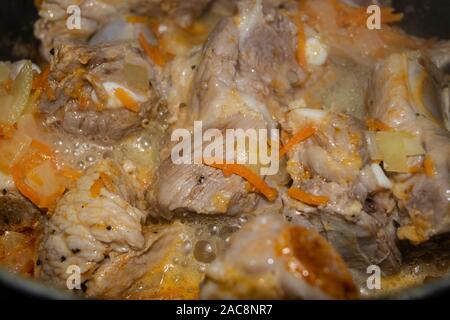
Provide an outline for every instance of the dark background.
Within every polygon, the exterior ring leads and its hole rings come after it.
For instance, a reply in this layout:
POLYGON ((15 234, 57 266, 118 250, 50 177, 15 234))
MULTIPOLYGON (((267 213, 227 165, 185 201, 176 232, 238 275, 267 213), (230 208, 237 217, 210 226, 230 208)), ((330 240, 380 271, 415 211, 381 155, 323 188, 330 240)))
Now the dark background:
MULTIPOLYGON (((24 58, 30 58, 36 61, 38 60, 37 42, 33 35, 33 23, 37 18, 37 14, 33 0, 1 0, 0 9, 0 60, 16 60, 24 58)), ((405 13, 405 19, 400 25, 410 33, 423 37, 437 37, 441 39, 450 39, 450 0, 392 0, 395 8, 400 11, 405 13)))

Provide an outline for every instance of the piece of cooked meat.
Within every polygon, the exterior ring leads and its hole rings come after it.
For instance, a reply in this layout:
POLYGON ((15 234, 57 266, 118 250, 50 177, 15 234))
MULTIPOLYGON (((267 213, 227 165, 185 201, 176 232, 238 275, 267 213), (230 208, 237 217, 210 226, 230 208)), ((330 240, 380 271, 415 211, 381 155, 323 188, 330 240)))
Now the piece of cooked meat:
MULTIPOLYGON (((203 164, 175 164, 170 156, 160 165, 158 176, 154 183, 148 190, 146 197, 154 208, 150 213, 170 218, 174 213, 191 212, 201 214, 227 214, 234 215, 239 213, 250 212, 254 209, 258 199, 258 195, 249 191, 245 180, 236 175, 225 176, 222 171, 203 164)), ((225 130, 230 128, 246 130, 250 128, 255 129, 265 127, 264 121, 238 115, 227 119, 213 128, 221 130, 225 137, 225 130)), ((192 148, 191 158, 194 158, 196 148, 192 148)))
POLYGON ((165 234, 161 232, 156 236, 152 234, 144 234, 142 225, 147 215, 137 208, 142 206, 142 196, 139 184, 124 173, 113 161, 103 161, 88 170, 86 174, 78 180, 75 187, 67 192, 58 203, 45 226, 43 238, 39 248, 38 265, 36 272, 37 277, 60 288, 66 288, 66 279, 71 274, 66 273, 68 267, 74 265, 80 268, 82 286, 87 293, 98 296, 114 294, 124 290, 142 275, 145 270, 133 270, 133 263, 143 265, 157 259, 160 250, 159 241, 165 243, 165 234), (122 278, 119 284, 104 282, 111 277, 120 277, 112 272, 112 267, 122 278), (153 258, 153 248, 158 248, 155 253, 153 258))
POLYGON ((155 89, 160 87, 160 73, 146 57, 141 48, 130 42, 117 42, 113 44, 103 44, 96 46, 87 46, 63 45, 57 48, 51 62, 48 78, 49 84, 46 94, 42 94, 39 106, 39 111, 46 119, 47 124, 55 124, 70 134, 86 136, 96 142, 106 144, 119 139, 140 126, 142 120, 148 117, 158 102, 160 92, 155 89), (124 101, 117 96, 117 90, 121 90, 131 102, 124 101))
POLYGON ((4 189, 0 191, 0 234, 7 231, 21 232, 27 230, 31 230, 36 226, 40 219, 41 213, 37 207, 27 199, 22 196, 18 191, 12 191, 4 189))
POLYGON ((278 99, 287 99, 297 85, 305 79, 305 74, 295 59, 297 42, 296 37, 297 29, 294 23, 279 11, 269 6, 264 6, 261 1, 239 1, 238 6, 238 12, 237 16, 226 18, 219 22, 211 34, 203 50, 202 60, 198 68, 194 81, 196 89, 191 104, 193 118, 197 120, 203 120, 207 125, 214 122, 218 119, 241 112, 248 114, 254 113, 263 117, 269 125, 273 126, 272 118, 279 107, 278 99))
MULTIPOLYGON (((189 114, 185 123, 179 124, 190 128, 194 120, 203 121, 204 128, 217 128, 224 131, 228 129, 269 129, 278 127, 274 117, 279 110, 281 101, 288 98, 298 84, 304 79, 305 75, 295 59, 296 45, 296 27, 288 18, 271 6, 265 6, 259 1, 242 1, 238 3, 238 12, 236 16, 225 18, 218 23, 203 48, 202 56, 193 80, 193 90, 191 102, 187 106, 189 114)), ((243 212, 253 208, 255 204, 255 196, 245 186, 245 181, 237 176, 226 177, 218 170, 199 164, 175 165, 171 158, 167 158, 160 169, 158 180, 149 192, 149 200, 167 216, 172 212, 187 210, 198 213, 209 214, 218 214, 243 212)))
POLYGON ((39 222, 41 214, 40 210, 31 202, 23 196, 20 193, 16 188, 12 176, 0 172, 0 234, 9 231, 20 232, 32 230, 39 222))
POLYGON ((404 53, 392 55, 382 63, 377 66, 373 80, 373 103, 370 109, 371 116, 381 121, 396 131, 404 131, 418 137, 427 155, 411 157, 410 162, 411 166, 415 165, 426 169, 428 160, 428 170, 407 174, 393 174, 395 193, 400 211, 398 235, 400 239, 407 239, 416 244, 426 241, 431 237, 450 231, 450 134, 443 125, 443 110, 439 98, 439 93, 425 67, 425 60, 421 54, 417 52, 404 53))
POLYGON ((17 190, 11 177, 0 172, 0 265, 4 268, 12 272, 21 274, 28 277, 33 275, 37 245, 37 238, 41 231, 42 214, 36 206, 23 196, 17 190))
POLYGON ((440 41, 426 52, 426 55, 432 63, 427 63, 427 68, 430 74, 435 80, 439 86, 441 93, 441 107, 444 124, 449 131, 450 129, 450 41, 440 41))
MULTIPOLYGON (((118 1, 92 0, 44 0, 39 8, 39 19, 35 24, 35 35, 42 43, 42 52, 45 57, 49 58, 50 50, 62 44, 84 44, 108 23, 124 15, 131 15, 144 16, 158 18, 168 17, 175 20, 181 27, 188 27, 192 22, 194 18, 200 15, 210 2, 210 0, 163 0, 152 0, 148 1, 144 0, 118 1), (66 24, 69 17, 66 13, 70 5, 76 5, 80 10, 81 16, 80 25, 80 29, 69 29, 66 24)), ((115 30, 119 33, 123 30, 115 30)), ((72 10, 71 15, 75 14, 72 10)))
POLYGON ((255 217, 245 224, 240 231, 234 234, 231 238, 229 247, 221 257, 208 267, 206 278, 201 288, 201 298, 206 299, 349 299, 356 298, 358 294, 349 272, 343 260, 319 234, 312 230, 286 223, 281 215, 271 214, 255 217))
POLYGON ((96 269, 90 280, 86 283, 87 287, 86 295, 94 297, 111 298, 116 298, 122 295, 138 280, 147 274, 150 270, 157 274, 166 270, 167 266, 167 257, 169 257, 174 247, 180 247, 182 242, 180 235, 184 229, 182 223, 174 223, 169 225, 163 225, 151 226, 143 229, 143 233, 145 240, 144 247, 140 250, 133 250, 126 253, 111 253, 108 258, 96 269))
POLYGON ((346 115, 329 113, 320 110, 298 109, 288 113, 291 129, 294 133, 307 125, 314 125, 317 129, 317 134, 293 148, 288 155, 287 169, 293 180, 292 187, 316 196, 328 197, 326 203, 319 205, 312 205, 290 198, 287 194, 283 194, 284 212, 288 219, 297 224, 316 229, 330 242, 343 257, 351 269, 364 272, 369 265, 379 265, 384 273, 389 274, 397 271, 400 266, 401 258, 396 242, 394 220, 396 216, 395 203, 390 192, 390 183, 379 166, 370 163, 364 135, 364 126, 358 120, 346 115))

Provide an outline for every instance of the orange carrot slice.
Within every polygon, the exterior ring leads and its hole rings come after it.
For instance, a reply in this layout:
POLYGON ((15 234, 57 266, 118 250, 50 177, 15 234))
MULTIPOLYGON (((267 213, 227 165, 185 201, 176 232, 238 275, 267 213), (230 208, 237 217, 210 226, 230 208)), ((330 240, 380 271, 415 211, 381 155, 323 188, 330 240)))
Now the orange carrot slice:
POLYGON ((100 195, 101 189, 104 185, 102 180, 100 177, 91 185, 90 192, 92 198, 96 198, 100 195))
POLYGON ((367 118, 366 120, 366 124, 369 130, 372 131, 392 131, 392 128, 388 125, 377 119, 373 118, 367 118))
POLYGON ((114 91, 115 96, 117 97, 124 106, 126 108, 136 113, 140 111, 140 105, 122 88, 116 88, 114 91))
MULTIPOLYGON (((59 185, 56 192, 47 196, 43 196, 39 191, 34 189, 26 183, 27 174, 37 185, 42 185, 46 182, 44 177, 33 177, 33 174, 29 174, 34 168, 38 166, 44 161, 51 159, 53 162, 53 152, 49 147, 35 140, 34 139, 30 145, 30 149, 34 149, 34 151, 31 150, 24 156, 11 168, 12 178, 19 192, 40 208, 48 208, 55 203, 59 196, 61 196, 65 190, 65 185, 59 185)), ((54 169, 56 172, 56 165, 54 169)))
POLYGON ((101 172, 100 175, 100 179, 101 179, 103 184, 106 188, 108 191, 112 192, 116 192, 116 188, 110 176, 107 174, 103 172, 101 172))
POLYGON ((281 148, 279 157, 282 157, 288 153, 294 146, 307 139, 313 135, 318 131, 315 127, 307 127, 305 128, 304 128, 298 132, 281 148))
POLYGON ((306 57, 306 37, 304 27, 304 25, 299 16, 298 15, 295 19, 295 23, 297 27, 297 45, 296 58, 298 63, 302 68, 305 72, 308 68, 306 57))
POLYGON ((296 200, 307 204, 312 206, 316 206, 325 205, 329 202, 329 198, 325 196, 316 196, 306 192, 298 188, 290 188, 287 193, 289 197, 296 200))
POLYGON ((139 33, 139 43, 147 55, 156 65, 160 66, 164 66, 165 64, 165 60, 163 55, 160 50, 157 46, 154 46, 149 43, 148 42, 143 33, 139 33))
POLYGON ((381 11, 381 21, 383 24, 387 24, 396 23, 402 21, 404 14, 402 13, 394 13, 394 8, 389 8, 391 7, 387 8, 382 8, 381 11))
POLYGON ((436 174, 435 169, 434 163, 431 157, 432 156, 426 155, 424 161, 424 168, 425 172, 428 177, 432 177, 436 174))
POLYGON ((277 198, 278 194, 277 190, 271 187, 260 177, 251 171, 250 169, 243 165, 237 164, 230 164, 208 163, 204 163, 214 168, 222 170, 225 175, 229 175, 234 174, 238 175, 246 180, 250 183, 262 194, 270 201, 274 201, 277 198))

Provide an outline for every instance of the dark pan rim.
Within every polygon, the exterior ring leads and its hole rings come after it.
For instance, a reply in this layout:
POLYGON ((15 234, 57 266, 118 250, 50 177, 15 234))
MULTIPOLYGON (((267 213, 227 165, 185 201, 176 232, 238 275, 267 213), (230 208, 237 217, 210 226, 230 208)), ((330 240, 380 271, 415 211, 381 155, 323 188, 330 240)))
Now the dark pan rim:
MULTIPOLYGON (((58 290, 34 279, 28 279, 0 268, 0 285, 27 297, 37 299, 64 300, 82 299, 81 297, 70 294, 61 290, 58 290)), ((450 291, 450 274, 448 276, 430 283, 420 285, 416 287, 401 290, 396 293, 387 294, 373 299, 390 300, 409 300, 428 299, 438 297, 447 293, 450 291)))

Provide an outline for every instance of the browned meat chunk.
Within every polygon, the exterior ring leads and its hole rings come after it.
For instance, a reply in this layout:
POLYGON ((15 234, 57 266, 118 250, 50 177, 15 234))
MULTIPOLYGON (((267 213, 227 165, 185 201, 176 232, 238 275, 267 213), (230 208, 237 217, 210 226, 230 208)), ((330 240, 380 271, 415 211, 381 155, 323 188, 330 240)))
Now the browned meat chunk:
MULTIPOLYGON (((283 99, 287 99, 297 85, 304 79, 305 75, 295 59, 296 45, 296 27, 290 20, 271 6, 266 6, 260 1, 243 1, 238 4, 238 12, 236 16, 223 19, 210 35, 203 49, 202 57, 193 81, 195 90, 190 104, 188 117, 189 121, 202 120, 205 128, 234 129, 268 129, 276 127, 275 116, 283 99)), ((212 169, 203 165, 175 165, 169 157, 160 169, 159 180, 155 185, 156 196, 151 195, 155 192, 150 192, 151 201, 156 201, 156 207, 163 208, 164 212, 188 210, 200 213, 214 214, 235 213, 251 209, 255 203, 255 195, 246 190, 244 180, 238 177, 225 177, 216 169, 212 169), (168 189, 175 193, 167 194, 168 189)), ((186 125, 192 126, 192 122, 186 125)))
POLYGON ((20 232, 33 229, 37 224, 40 218, 40 212, 38 208, 16 191, 9 191, 5 189, 0 191, 0 233, 7 231, 11 231, 20 232))
POLYGON ((356 298, 358 294, 349 272, 343 260, 325 240, 314 231, 287 223, 281 216, 274 214, 269 214, 257 217, 251 220, 239 231, 231 237, 230 246, 224 254, 208 268, 206 278, 201 289, 201 297, 205 299, 349 299, 356 298))
POLYGON ((424 65, 424 60, 421 54, 416 52, 393 55, 378 65, 374 77, 374 95, 371 115, 392 128, 395 132, 405 132, 418 138, 425 152, 417 156, 409 157, 408 162, 409 167, 423 168, 415 173, 404 172, 392 173, 394 184, 394 193, 400 209, 400 215, 398 235, 400 239, 407 239, 416 244, 426 241, 432 236, 450 232, 450 134, 444 126, 445 113, 439 100, 439 93, 436 88, 424 65))
POLYGON ((63 45, 57 49, 52 59, 48 78, 49 84, 46 94, 42 95, 39 110, 46 118, 47 123, 55 124, 70 134, 86 136, 97 142, 107 143, 121 138, 141 125, 141 121, 147 117, 158 100, 158 94, 152 86, 157 80, 159 73, 147 59, 140 48, 131 43, 123 42, 88 47, 84 46, 63 45))
POLYGON ((394 221, 396 215, 395 204, 390 193, 391 184, 378 165, 369 163, 367 147, 364 136, 364 127, 359 121, 348 116, 329 113, 320 110, 298 109, 289 114, 293 132, 300 130, 305 126, 313 124, 317 129, 317 133, 305 142, 299 144, 290 152, 287 167, 293 181, 292 188, 297 188, 314 196, 326 197, 326 201, 318 205, 300 201, 287 195, 283 195, 285 216, 295 223, 316 229, 335 247, 352 269, 363 271, 370 265, 379 265, 384 273, 389 274, 399 270, 401 258, 397 248, 394 221))

